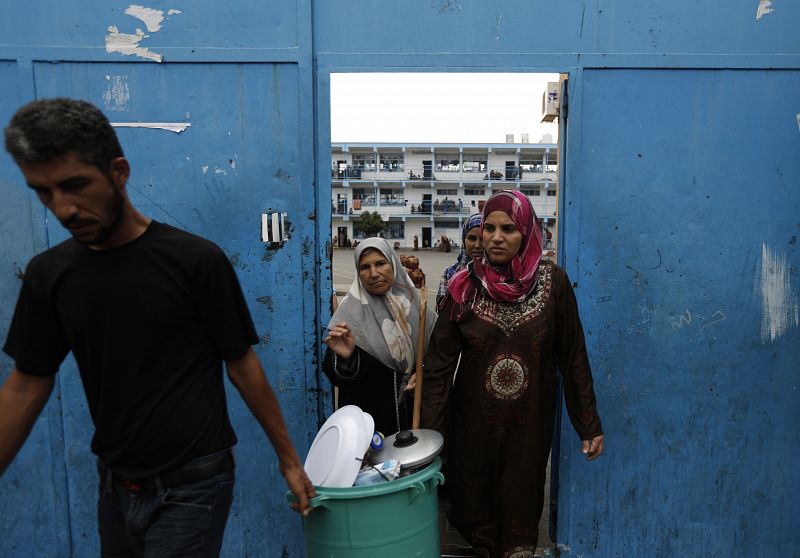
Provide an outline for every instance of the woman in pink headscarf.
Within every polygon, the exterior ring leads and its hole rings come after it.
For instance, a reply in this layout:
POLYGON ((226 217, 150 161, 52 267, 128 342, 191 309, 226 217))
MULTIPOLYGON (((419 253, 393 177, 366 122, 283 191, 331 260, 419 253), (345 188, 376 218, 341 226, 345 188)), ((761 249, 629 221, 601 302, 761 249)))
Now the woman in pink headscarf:
POLYGON ((575 296, 565 271, 542 258, 542 235, 533 207, 526 196, 510 189, 493 195, 484 206, 482 232, 484 254, 450 279, 446 298, 433 331, 426 357, 421 426, 438 430, 445 435, 446 474, 452 506, 449 520, 472 546, 496 558, 534 557, 543 502, 546 468, 552 439, 558 389, 557 370, 562 374, 567 409, 588 460, 593 460, 603 452, 603 435, 575 296))

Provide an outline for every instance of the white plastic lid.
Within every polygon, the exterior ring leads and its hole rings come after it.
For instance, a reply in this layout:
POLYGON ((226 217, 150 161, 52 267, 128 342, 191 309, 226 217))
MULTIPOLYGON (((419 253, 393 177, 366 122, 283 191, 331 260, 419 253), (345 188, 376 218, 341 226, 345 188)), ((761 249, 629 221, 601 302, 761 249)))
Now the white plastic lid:
POLYGON ((304 467, 313 485, 323 487, 349 487, 353 485, 372 437, 374 425, 372 417, 353 404, 341 408, 331 415, 320 429, 312 444, 306 459, 304 467))

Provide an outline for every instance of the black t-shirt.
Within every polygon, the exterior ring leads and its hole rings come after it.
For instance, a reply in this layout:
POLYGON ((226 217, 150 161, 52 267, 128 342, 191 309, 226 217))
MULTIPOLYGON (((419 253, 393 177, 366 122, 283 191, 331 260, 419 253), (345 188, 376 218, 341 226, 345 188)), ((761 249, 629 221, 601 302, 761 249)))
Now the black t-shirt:
POLYGON ((226 408, 222 362, 241 358, 258 339, 235 272, 221 249, 211 242, 154 220, 142 236, 127 244, 111 250, 96 251, 70 239, 34 257, 28 265, 4 350, 14 359, 19 372, 35 375, 54 375, 68 352, 72 350, 79 368, 95 429, 91 450, 118 473, 136 478, 167 471, 190 459, 225 449, 237 443, 226 408))

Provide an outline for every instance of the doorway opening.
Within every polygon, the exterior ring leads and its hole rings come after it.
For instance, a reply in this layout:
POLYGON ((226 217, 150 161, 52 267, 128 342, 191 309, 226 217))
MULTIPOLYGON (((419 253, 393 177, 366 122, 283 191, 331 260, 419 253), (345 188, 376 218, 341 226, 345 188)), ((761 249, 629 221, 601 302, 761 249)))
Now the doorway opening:
MULTIPOLYGON (((566 75, 523 73, 334 73, 330 75, 331 129, 331 189, 333 213, 331 223, 334 300, 343 299, 357 275, 351 248, 369 236, 383 236, 401 255, 416 256, 426 277, 429 307, 435 308, 436 294, 443 271, 455 262, 462 246, 461 229, 470 215, 481 212, 488 197, 502 189, 515 189, 530 198, 541 224, 545 258, 556 260, 558 247, 559 124, 552 115, 552 93, 566 75)), ((442 555, 471 556, 468 544, 448 525, 442 532, 442 555)), ((540 552, 555 552, 551 538, 549 480, 539 531, 540 552)))
MULTIPOLYGON (((331 76, 331 180, 333 216, 330 234, 335 241, 341 227, 347 227, 347 237, 355 243, 368 236, 383 234, 393 246, 396 242, 402 252, 413 250, 415 237, 419 249, 432 247, 445 236, 452 250, 460 250, 460 227, 471 214, 480 212, 487 197, 503 188, 517 189, 530 198, 540 222, 545 243, 545 258, 556 259, 558 247, 557 227, 559 127, 546 102, 563 76, 558 74, 506 73, 336 73, 331 76), (377 213, 385 224, 381 232, 362 225, 362 215, 377 213), (431 229, 426 247, 422 229, 431 229)), ((443 270, 423 268, 429 282, 443 270)), ((339 280, 350 280, 352 275, 342 273, 339 280)))

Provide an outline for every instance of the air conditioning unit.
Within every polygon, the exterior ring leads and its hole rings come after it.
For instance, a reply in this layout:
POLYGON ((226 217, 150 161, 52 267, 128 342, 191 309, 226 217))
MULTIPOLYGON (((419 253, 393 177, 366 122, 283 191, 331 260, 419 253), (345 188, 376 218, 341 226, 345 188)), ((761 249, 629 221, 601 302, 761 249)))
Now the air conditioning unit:
POLYGON ((559 82, 548 82, 542 98, 542 122, 552 122, 559 116, 559 82))

